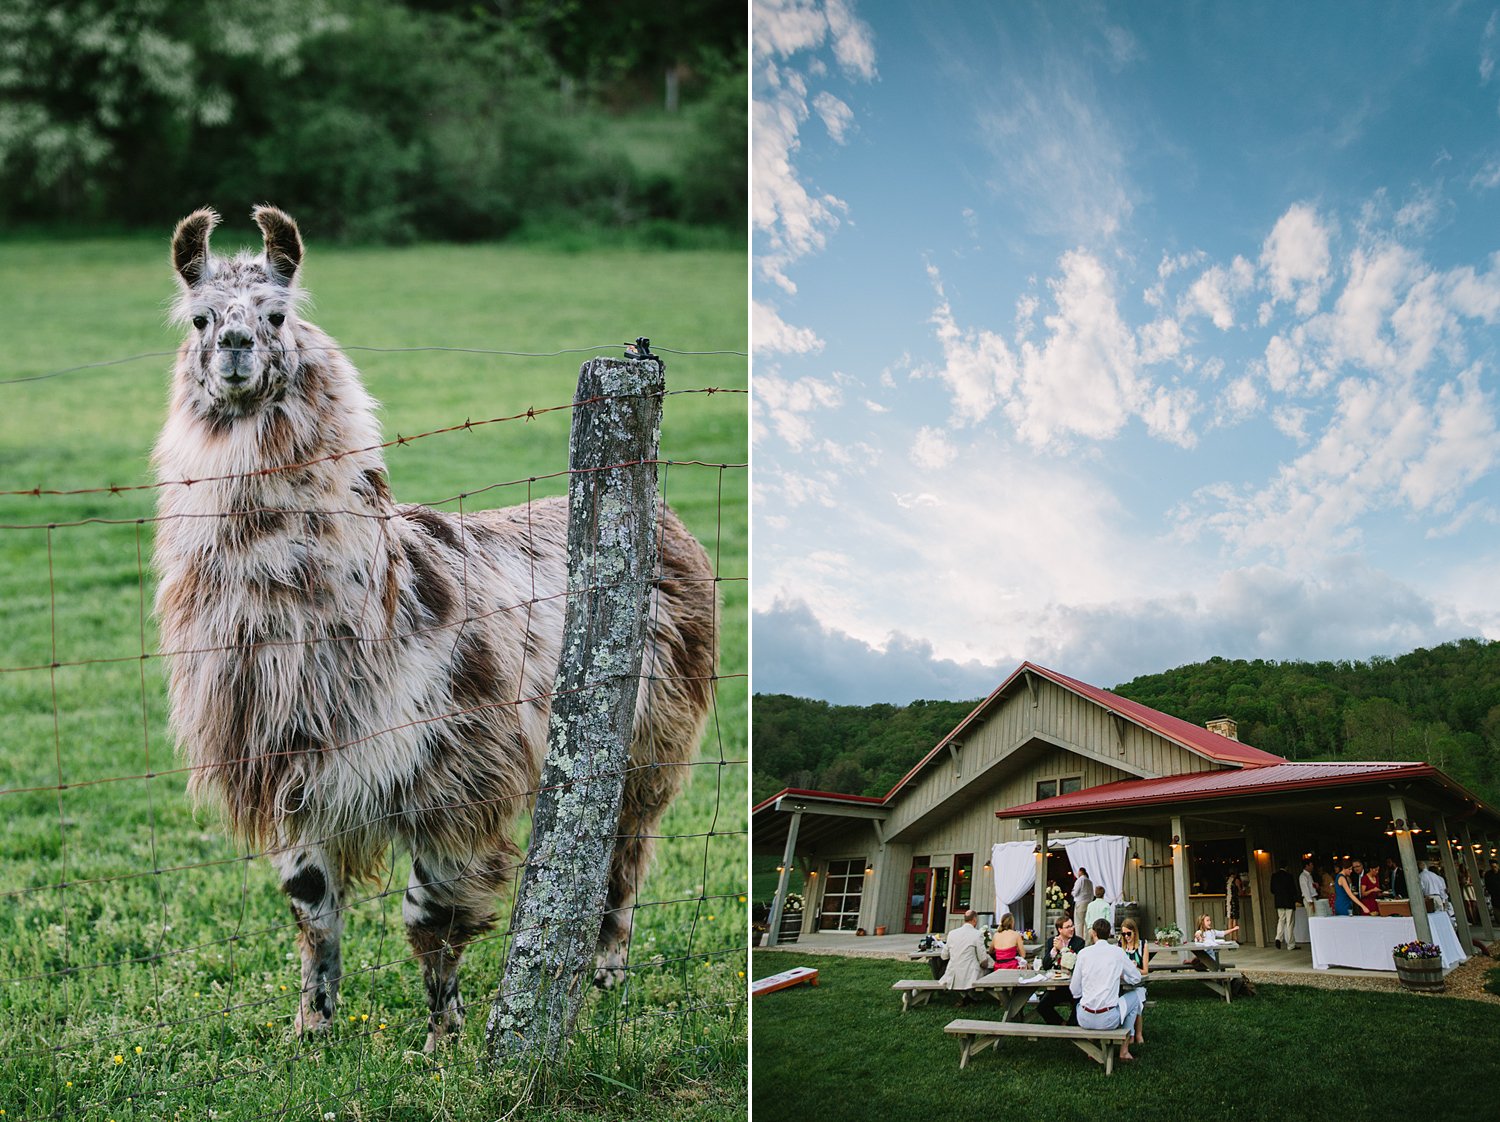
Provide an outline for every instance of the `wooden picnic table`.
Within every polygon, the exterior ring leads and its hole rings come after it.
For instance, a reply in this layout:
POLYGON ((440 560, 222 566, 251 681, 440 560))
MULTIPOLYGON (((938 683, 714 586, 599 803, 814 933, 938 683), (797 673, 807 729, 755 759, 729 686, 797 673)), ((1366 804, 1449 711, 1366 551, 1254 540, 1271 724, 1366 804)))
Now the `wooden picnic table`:
MULTIPOLYGON (((1225 971, 1227 964, 1208 951, 1220 952, 1239 949, 1239 943, 1231 941, 1226 941, 1210 944, 1193 942, 1173 945, 1165 945, 1158 943, 1148 943, 1148 951, 1154 959, 1159 953, 1192 952, 1196 964, 1208 972, 1219 973, 1225 971)), ((1171 964, 1160 967, 1153 964, 1150 968, 1153 972, 1160 969, 1172 969, 1171 964)))
POLYGON ((991 994, 1003 1007, 1002 1021, 1018 1020, 1029 1006, 1031 996, 1045 990, 1070 986, 1070 974, 1056 971, 1046 972, 1027 969, 1000 969, 983 976, 973 985, 974 992, 991 994))
MULTIPOLYGON (((946 968, 946 960, 942 958, 944 948, 939 947, 926 951, 916 951, 909 954, 908 958, 912 961, 929 961, 933 978, 941 978, 946 968)), ((1028 960, 1035 958, 1045 944, 1037 943, 1023 943, 1021 951, 1028 960)))

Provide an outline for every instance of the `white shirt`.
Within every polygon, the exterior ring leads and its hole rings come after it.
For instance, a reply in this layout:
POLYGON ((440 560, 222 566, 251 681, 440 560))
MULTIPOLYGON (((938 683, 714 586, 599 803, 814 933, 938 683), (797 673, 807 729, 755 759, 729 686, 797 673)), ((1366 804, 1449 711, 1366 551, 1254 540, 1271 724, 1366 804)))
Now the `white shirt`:
POLYGON ((1447 901, 1449 893, 1444 879, 1429 869, 1423 869, 1419 877, 1420 886, 1424 895, 1439 897, 1447 901))
POLYGON ((1072 994, 1084 1008, 1099 1011, 1118 1004, 1121 983, 1140 983, 1141 972, 1119 947, 1104 941, 1097 941, 1078 953, 1069 988, 1072 994))
POLYGON ((1088 900, 1092 900, 1094 896, 1094 887, 1087 876, 1081 876, 1075 883, 1072 893, 1075 904, 1080 904, 1088 900))
POLYGON ((1299 876, 1299 883, 1302 899, 1308 906, 1310 911, 1312 903, 1317 899, 1316 883, 1310 870, 1304 869, 1299 876))

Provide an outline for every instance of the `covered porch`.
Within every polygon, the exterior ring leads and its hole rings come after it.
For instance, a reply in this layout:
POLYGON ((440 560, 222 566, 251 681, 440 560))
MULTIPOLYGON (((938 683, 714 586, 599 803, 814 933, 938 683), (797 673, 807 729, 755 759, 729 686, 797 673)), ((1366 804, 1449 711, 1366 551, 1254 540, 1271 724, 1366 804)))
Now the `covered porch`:
MULTIPOLYGON (((1479 887, 1479 922, 1471 926, 1464 910, 1460 865, 1476 887, 1481 885, 1479 861, 1494 855, 1500 842, 1500 815, 1430 765, 1402 763, 1289 763, 1164 778, 1124 781, 997 811, 997 817, 1018 819, 1020 827, 1034 831, 1044 853, 1050 838, 1063 831, 1122 836, 1140 844, 1126 860, 1136 866, 1133 884, 1150 886, 1158 907, 1147 923, 1156 928, 1173 921, 1184 933, 1192 930, 1198 912, 1222 917, 1226 868, 1244 872, 1249 894, 1241 909, 1238 959, 1260 953, 1290 964, 1294 953, 1274 949, 1276 914, 1270 891, 1270 877, 1280 863, 1295 878, 1308 857, 1326 869, 1331 861, 1354 857, 1376 865, 1394 857, 1408 886, 1419 885, 1419 863, 1428 862, 1447 884, 1459 945, 1471 954, 1475 939, 1495 940, 1494 924, 1479 887), (1165 855, 1159 862, 1142 861, 1141 851, 1165 855)), ((1420 941, 1436 941, 1419 890, 1412 890, 1411 918, 1420 941)), ((1044 879, 1038 876, 1035 909, 1041 915, 1044 879)), ((1303 951, 1307 963, 1288 968, 1312 970, 1311 954, 1303 951)))

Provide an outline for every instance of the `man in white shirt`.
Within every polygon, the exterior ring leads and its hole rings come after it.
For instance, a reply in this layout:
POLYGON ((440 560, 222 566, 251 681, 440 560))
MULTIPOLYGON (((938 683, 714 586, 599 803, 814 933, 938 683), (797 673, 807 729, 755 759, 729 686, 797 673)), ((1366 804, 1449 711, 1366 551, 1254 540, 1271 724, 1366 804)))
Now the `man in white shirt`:
POLYGON ((1317 898, 1317 884, 1314 874, 1314 863, 1310 858, 1304 861, 1302 870, 1299 876, 1299 890, 1309 919, 1316 914, 1315 905, 1317 898))
POLYGON ((977 913, 971 909, 964 913, 964 922, 946 936, 942 957, 949 962, 942 979, 950 989, 964 991, 972 989, 974 983, 990 970, 989 958, 982 933, 977 929, 977 913))
POLYGON ((1451 911, 1448 889, 1445 880, 1435 872, 1425 862, 1420 865, 1419 881, 1423 896, 1438 898, 1445 910, 1451 911))
MULTIPOLYGON (((1076 1001, 1074 1022, 1081 1027, 1099 1029, 1125 1028, 1130 1036, 1134 1036, 1136 1019, 1144 1003, 1145 990, 1136 988, 1121 992, 1121 984, 1138 985, 1141 981, 1141 972, 1119 947, 1108 942, 1111 931, 1109 921, 1101 919, 1096 921, 1091 930, 1093 942, 1078 954, 1070 983, 1070 990, 1076 1001)), ((1127 1040, 1121 1044, 1120 1058, 1123 1062, 1133 1060, 1127 1040)))

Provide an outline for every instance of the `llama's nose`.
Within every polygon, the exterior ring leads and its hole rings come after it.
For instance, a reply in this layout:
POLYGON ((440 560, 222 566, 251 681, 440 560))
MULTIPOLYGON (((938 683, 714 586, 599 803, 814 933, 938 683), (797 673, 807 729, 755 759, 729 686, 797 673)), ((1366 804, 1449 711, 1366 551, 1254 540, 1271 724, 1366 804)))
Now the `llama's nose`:
POLYGON ((219 347, 226 350, 237 351, 250 349, 253 344, 253 337, 246 331, 238 328, 230 327, 222 331, 219 337, 219 347))

